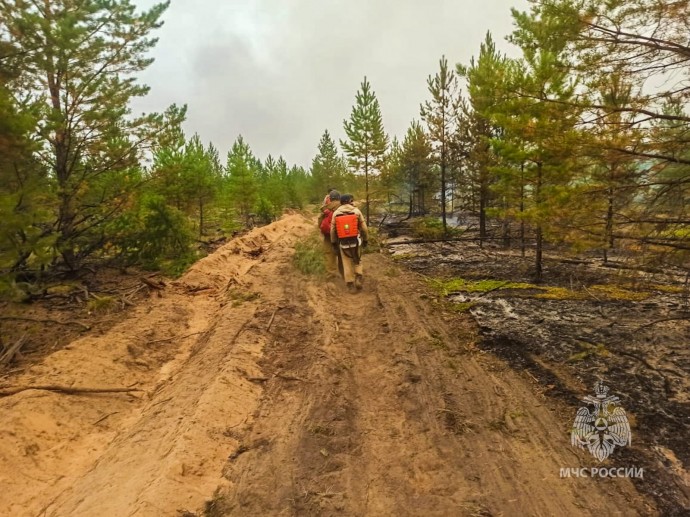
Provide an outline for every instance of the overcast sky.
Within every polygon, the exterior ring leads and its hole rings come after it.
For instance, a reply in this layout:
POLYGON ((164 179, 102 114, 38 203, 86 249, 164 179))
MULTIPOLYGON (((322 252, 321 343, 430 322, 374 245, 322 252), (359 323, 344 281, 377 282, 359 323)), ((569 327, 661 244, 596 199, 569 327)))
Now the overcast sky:
MULTIPOLYGON (((324 129, 328 129, 337 141, 344 136, 343 119, 348 118, 363 76, 367 76, 379 100, 386 132, 401 137, 413 118, 419 118, 419 104, 428 97, 426 78, 437 71, 439 58, 445 54, 450 64, 466 63, 477 53, 487 31, 491 31, 499 49, 513 56, 517 52, 504 39, 512 31, 511 7, 527 10, 527 0, 174 0, 164 15, 164 26, 155 33, 160 41, 152 53, 155 61, 140 79, 152 88, 148 97, 135 103, 135 111, 163 111, 170 103, 188 104, 188 116, 184 128, 188 137, 197 132, 205 143, 213 142, 224 158, 238 134, 242 134, 258 158, 283 155, 288 162, 309 167, 324 129)), ((143 9, 156 3, 150 0, 133 0, 143 9)))

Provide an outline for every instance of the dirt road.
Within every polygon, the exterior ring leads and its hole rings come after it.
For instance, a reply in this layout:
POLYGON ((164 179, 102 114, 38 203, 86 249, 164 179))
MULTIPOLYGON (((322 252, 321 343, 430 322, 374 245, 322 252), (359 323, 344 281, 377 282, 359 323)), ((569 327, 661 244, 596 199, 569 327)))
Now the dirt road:
POLYGON ((195 265, 185 276, 137 308, 131 318, 102 335, 87 336, 56 352, 12 382, 18 385, 55 384, 77 387, 134 387, 141 392, 79 395, 30 390, 0 399, 0 514, 16 516, 336 515, 627 515, 656 515, 653 504, 637 493, 628 479, 560 479, 560 468, 579 467, 586 456, 568 445, 573 411, 543 397, 541 385, 473 346, 475 328, 467 316, 448 314, 430 302, 419 279, 379 254, 365 255, 366 283, 363 293, 348 295, 337 280, 324 283, 298 274, 291 263, 294 243, 313 232, 313 222, 296 213, 233 241, 195 265))

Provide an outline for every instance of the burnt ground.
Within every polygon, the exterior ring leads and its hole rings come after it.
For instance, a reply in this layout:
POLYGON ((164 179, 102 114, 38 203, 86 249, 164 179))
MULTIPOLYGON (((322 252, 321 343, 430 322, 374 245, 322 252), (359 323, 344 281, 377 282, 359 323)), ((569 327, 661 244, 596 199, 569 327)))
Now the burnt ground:
MULTIPOLYGON (((441 243, 403 244, 408 237, 389 238, 388 251, 397 262, 426 277, 436 287, 439 298, 459 312, 470 312, 480 328, 479 347, 500 357, 516 370, 526 372, 540 384, 545 394, 572 407, 572 420, 584 396, 591 395, 596 381, 603 380, 620 399, 632 427, 632 445, 615 450, 607 465, 645 467, 644 479, 635 480, 636 489, 653 497, 664 515, 687 515, 690 511, 690 289, 683 271, 668 269, 662 273, 639 272, 622 261, 604 265, 600 259, 581 257, 574 260, 552 250, 546 256, 543 279, 539 284, 532 283, 533 255, 521 256, 520 252, 489 244, 482 247, 471 241, 441 243), (450 283, 459 277, 465 281, 450 283)), ((590 457, 591 461, 580 463, 584 467, 596 467, 597 459, 590 457)))

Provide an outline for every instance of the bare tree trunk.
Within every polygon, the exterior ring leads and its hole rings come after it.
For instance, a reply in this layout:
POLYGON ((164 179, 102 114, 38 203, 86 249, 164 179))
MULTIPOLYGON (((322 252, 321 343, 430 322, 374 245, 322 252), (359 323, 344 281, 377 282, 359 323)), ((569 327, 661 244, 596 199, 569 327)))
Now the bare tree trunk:
POLYGON ((446 205, 446 163, 445 148, 445 144, 442 144, 441 173, 441 206, 442 212, 443 232, 445 236, 447 233, 447 228, 446 205))
MULTIPOLYGON (((536 228, 536 242, 535 265, 535 273, 537 280, 541 280, 542 276, 542 258, 543 242, 542 227, 540 222, 538 222, 536 228)), ((540 208, 541 204, 542 171, 542 162, 537 162, 537 178, 535 194, 535 198, 538 209, 540 208)))
POLYGON ((604 256, 604 263, 608 263, 608 250, 612 250, 614 246, 613 224, 614 204, 613 188, 612 187, 608 189, 608 205, 606 217, 605 237, 604 256))
POLYGON ((199 199, 199 229, 199 237, 203 236, 204 221, 203 210, 203 201, 201 197, 199 199))
POLYGON ((370 223, 369 199, 369 187, 368 164, 368 155, 365 155, 365 181, 366 203, 366 221, 367 227, 370 223))
POLYGON ((524 196, 525 192, 524 183, 524 162, 521 166, 521 173, 520 196, 520 205, 519 209, 521 214, 520 230, 521 248, 521 255, 524 259, 526 253, 525 232, 525 225, 524 218, 521 216, 524 212, 525 207, 524 196))

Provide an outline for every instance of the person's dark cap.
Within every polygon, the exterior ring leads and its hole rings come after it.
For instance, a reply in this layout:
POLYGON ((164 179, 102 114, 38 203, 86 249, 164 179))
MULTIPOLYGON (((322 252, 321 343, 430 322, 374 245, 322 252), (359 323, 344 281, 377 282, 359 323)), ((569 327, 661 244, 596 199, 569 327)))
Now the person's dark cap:
POLYGON ((336 190, 335 191, 334 189, 329 192, 329 199, 332 201, 340 200, 342 198, 341 197, 340 193, 336 190))
POLYGON ((343 194, 340 196, 340 200, 341 204, 343 204, 352 203, 354 199, 353 195, 351 194, 343 194))

